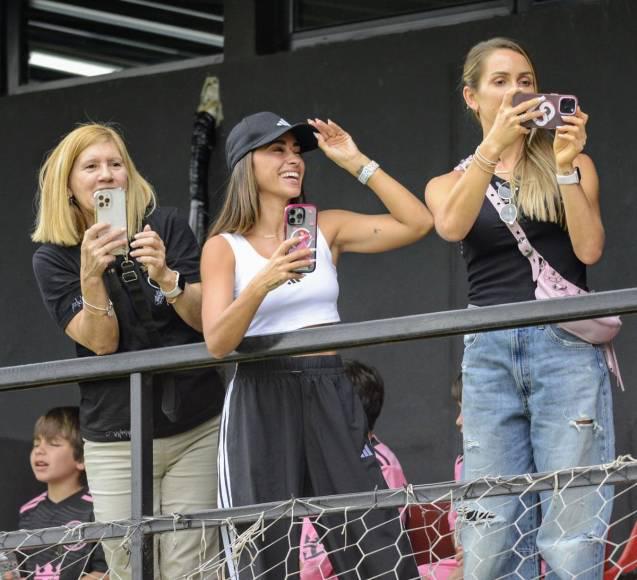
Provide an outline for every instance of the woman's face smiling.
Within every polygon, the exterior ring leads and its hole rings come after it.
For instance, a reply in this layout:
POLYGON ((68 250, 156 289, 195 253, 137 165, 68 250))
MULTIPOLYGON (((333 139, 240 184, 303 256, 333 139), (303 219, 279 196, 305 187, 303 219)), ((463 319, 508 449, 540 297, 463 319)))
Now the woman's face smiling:
POLYGON ((92 219, 94 208, 94 201, 93 194, 96 190, 119 187, 126 190, 128 183, 127 170, 117 146, 111 140, 104 140, 91 145, 82 151, 75 161, 69 177, 69 187, 77 203, 84 214, 92 219))
POLYGON ((286 200, 300 196, 305 167, 304 162, 301 156, 299 143, 292 132, 287 132, 276 140, 255 150, 253 154, 253 166, 258 189, 260 195, 268 193, 275 195, 283 195, 286 200))
POLYGON ((484 59, 482 71, 477 91, 465 86, 464 93, 465 99, 469 107, 479 114, 479 118, 483 125, 491 126, 501 105, 504 94, 510 89, 514 87, 521 92, 532 93, 536 91, 536 82, 532 66, 524 56, 517 52, 507 49, 497 49, 484 59))

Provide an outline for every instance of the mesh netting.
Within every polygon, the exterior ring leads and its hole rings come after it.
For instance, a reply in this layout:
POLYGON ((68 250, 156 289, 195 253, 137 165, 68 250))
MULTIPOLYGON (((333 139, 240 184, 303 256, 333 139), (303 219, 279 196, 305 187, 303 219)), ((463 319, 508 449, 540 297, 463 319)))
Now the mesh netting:
POLYGON ((76 578, 95 571, 94 564, 104 549, 110 579, 131 578, 131 543, 141 535, 155 532, 155 555, 165 550, 169 559, 178 554, 180 534, 198 534, 197 565, 181 569, 174 579, 278 578, 323 579, 421 578, 436 579, 472 578, 491 580, 497 578, 603 578, 607 580, 631 577, 637 566, 637 460, 624 456, 609 465, 508 478, 486 478, 462 484, 421 485, 372 493, 300 500, 190 515, 159 516, 138 521, 80 524, 46 530, 0 533, 0 578, 31 578, 41 580, 76 578), (210 555, 210 531, 220 528, 224 549, 210 555), (126 570, 110 564, 113 553, 129 566, 126 570))

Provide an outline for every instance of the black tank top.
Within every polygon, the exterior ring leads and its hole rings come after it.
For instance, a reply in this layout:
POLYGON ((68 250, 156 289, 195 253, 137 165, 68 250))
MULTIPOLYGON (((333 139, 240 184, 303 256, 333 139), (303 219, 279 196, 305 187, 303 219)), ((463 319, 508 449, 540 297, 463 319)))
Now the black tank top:
MULTIPOLYGON (((529 262, 519 251, 515 239, 490 202, 485 196, 480 212, 470 232, 461 243, 461 252, 466 262, 469 287, 468 301, 470 305, 483 306, 530 300, 535 300, 535 287, 529 262)), ((520 215, 518 220, 535 249, 564 277, 581 288, 586 289, 586 267, 575 255, 567 232, 558 224, 527 219, 520 215)), ((494 176, 491 183, 495 188, 504 181, 494 176)))

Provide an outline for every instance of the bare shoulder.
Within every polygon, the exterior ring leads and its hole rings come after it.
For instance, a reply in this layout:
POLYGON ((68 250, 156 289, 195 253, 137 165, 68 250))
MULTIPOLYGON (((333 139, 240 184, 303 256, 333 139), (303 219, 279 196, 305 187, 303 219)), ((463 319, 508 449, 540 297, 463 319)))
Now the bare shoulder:
POLYGON ((204 244, 201 255, 202 273, 204 269, 210 269, 217 270, 224 267, 230 266, 234 268, 234 253, 228 241, 221 235, 215 235, 207 240, 204 244))
POLYGON ((457 182, 460 180, 464 173, 461 171, 454 170, 450 172, 430 179, 426 185, 424 194, 426 202, 428 206, 435 205, 438 200, 443 196, 447 195, 457 182))

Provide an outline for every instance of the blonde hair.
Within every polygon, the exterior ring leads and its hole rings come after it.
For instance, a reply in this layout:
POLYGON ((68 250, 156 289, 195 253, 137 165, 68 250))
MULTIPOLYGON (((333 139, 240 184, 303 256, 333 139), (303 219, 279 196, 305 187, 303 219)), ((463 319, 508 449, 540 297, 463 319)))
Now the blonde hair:
MULTIPOLYGON (((515 203, 527 218, 557 223, 565 227, 564 211, 555 175, 556 171, 551 134, 544 130, 532 129, 525 139, 522 154, 511 172, 511 183, 513 192, 518 187, 515 203)), ((482 75, 484 61, 496 50, 510 50, 519 54, 525 58, 531 67, 535 81, 535 91, 539 92, 536 69, 528 53, 516 42, 508 38, 496 37, 479 43, 472 47, 465 59, 462 78, 464 85, 477 92, 482 75)))
POLYGON ((245 234, 253 228, 260 216, 260 207, 257 183, 252 162, 253 154, 251 150, 237 162, 231 173, 227 187, 225 200, 219 215, 211 227, 208 238, 223 232, 245 234))
POLYGON ((66 246, 73 246, 81 243, 85 230, 90 227, 69 189, 69 179, 75 163, 80 154, 87 148, 99 142, 110 141, 116 146, 129 176, 126 197, 128 232, 129 239, 141 230, 143 218, 154 210, 156 205, 156 196, 151 186, 138 172, 128 152, 121 135, 111 126, 95 123, 80 126, 68 133, 50 153, 40 169, 36 225, 31 237, 34 242, 51 243, 66 246))

